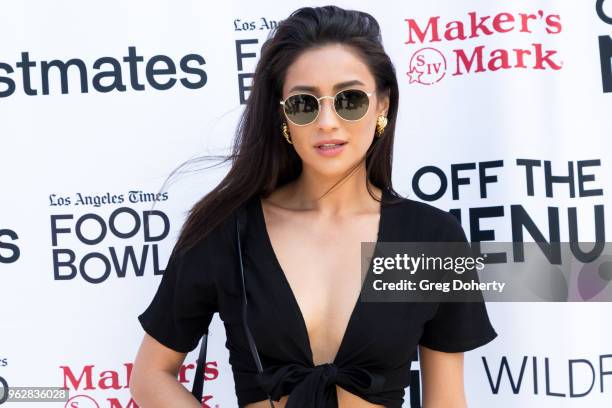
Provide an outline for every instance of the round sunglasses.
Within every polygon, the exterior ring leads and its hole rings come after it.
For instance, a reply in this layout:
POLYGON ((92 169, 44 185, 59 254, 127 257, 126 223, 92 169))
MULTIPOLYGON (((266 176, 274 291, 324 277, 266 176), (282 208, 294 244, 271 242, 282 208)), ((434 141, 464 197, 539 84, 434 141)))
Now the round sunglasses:
POLYGON ((333 99, 333 104, 336 114, 342 119, 350 122, 357 121, 363 118, 368 111, 370 97, 374 92, 367 92, 357 89, 349 89, 340 91, 333 96, 325 96, 317 97, 308 93, 302 93, 291 95, 279 103, 283 106, 284 114, 290 122, 297 126, 304 126, 313 123, 317 118, 321 109, 320 100, 327 98, 333 99))

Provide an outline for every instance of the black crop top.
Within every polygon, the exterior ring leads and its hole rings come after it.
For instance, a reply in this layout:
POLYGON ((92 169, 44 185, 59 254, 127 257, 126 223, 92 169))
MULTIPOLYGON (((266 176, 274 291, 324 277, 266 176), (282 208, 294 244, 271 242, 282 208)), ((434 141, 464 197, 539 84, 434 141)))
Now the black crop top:
MULTIPOLYGON (((172 253, 157 291, 150 305, 138 318, 145 331, 164 345, 179 352, 190 352, 196 348, 202 335, 207 332, 214 313, 218 312, 226 330, 226 341, 239 407, 258 401, 267 400, 267 392, 277 402, 281 396, 290 394, 286 407, 338 407, 335 384, 370 402, 394 408, 402 408, 405 387, 410 385, 410 365, 419 344, 435 350, 450 352, 464 352, 486 344, 497 336, 489 320, 485 305, 481 302, 357 302, 351 315, 334 362, 314 366, 306 326, 297 302, 275 255, 267 232, 260 198, 256 197, 246 203, 248 223, 242 253, 248 303, 248 326, 254 338, 264 371, 259 374, 249 348, 241 318, 242 290, 232 217, 229 217, 182 257, 172 253)), ((381 205, 378 242, 468 242, 463 229, 454 216, 429 204, 403 198, 399 204, 381 205)), ((388 191, 383 191, 383 201, 392 198, 388 191)))

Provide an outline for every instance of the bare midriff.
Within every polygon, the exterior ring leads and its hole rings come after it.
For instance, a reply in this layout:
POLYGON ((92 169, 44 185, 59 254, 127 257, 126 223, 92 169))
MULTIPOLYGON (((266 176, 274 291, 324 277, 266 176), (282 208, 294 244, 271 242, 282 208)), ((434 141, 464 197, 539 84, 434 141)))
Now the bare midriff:
MULTIPOLYGON (((337 395, 339 408, 384 408, 384 405, 371 403, 356 395, 347 391, 339 386, 336 386, 337 395)), ((270 408, 270 404, 267 400, 263 400, 245 405, 245 408, 270 408)), ((289 397, 290 396, 286 395, 281 397, 278 402, 273 400, 274 408, 284 408, 289 397)))

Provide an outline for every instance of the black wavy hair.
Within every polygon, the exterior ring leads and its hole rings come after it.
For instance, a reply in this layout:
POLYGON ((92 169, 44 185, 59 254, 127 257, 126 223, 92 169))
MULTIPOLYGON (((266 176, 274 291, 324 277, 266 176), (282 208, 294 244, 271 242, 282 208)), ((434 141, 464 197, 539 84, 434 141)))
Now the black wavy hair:
MULTIPOLYGON (((307 50, 336 43, 351 47, 362 59, 375 79, 377 93, 389 95, 388 123, 381 138, 375 137, 367 152, 355 168, 365 160, 368 180, 378 188, 387 190, 393 198, 399 199, 400 195, 391 187, 392 155, 399 96, 398 85, 394 66, 384 50, 379 24, 373 16, 368 13, 330 5, 321 7, 304 7, 295 11, 273 29, 262 46, 259 60, 254 73, 251 90, 237 127, 231 153, 220 164, 231 160, 231 168, 221 182, 191 208, 175 245, 175 251, 184 252, 195 245, 235 210, 256 195, 266 197, 277 188, 296 179, 300 175, 302 167, 301 159, 281 134, 282 112, 279 103, 287 69, 300 54, 307 50)), ((368 185, 368 192, 375 198, 368 185)))

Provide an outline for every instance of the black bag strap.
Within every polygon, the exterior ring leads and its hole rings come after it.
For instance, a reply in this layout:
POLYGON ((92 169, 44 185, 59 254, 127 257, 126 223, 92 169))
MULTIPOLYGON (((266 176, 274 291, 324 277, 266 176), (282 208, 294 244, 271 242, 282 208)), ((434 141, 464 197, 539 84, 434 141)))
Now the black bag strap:
MULTIPOLYGON (((237 211, 235 219, 236 233, 236 244, 239 261, 243 299, 242 312, 243 327, 246 334, 250 349, 254 359, 258 372, 261 373, 263 369, 254 339, 247 324, 247 305, 246 288, 244 274, 242 254, 242 245, 245 241, 247 219, 246 206, 242 205, 237 211)), ((204 368, 206 357, 207 341, 208 333, 203 335, 194 379, 195 378, 192 390, 192 394, 198 401, 202 400, 203 387, 204 381, 198 381, 197 378, 203 378, 204 368)), ((270 395, 267 395, 271 408, 275 408, 270 395)))
POLYGON ((192 389, 192 395, 199 401, 203 400, 202 399, 204 380, 204 367, 206 359, 207 347, 207 340, 208 334, 204 334, 202 338, 200 351, 199 356, 197 361, 197 365, 194 377, 194 383, 192 389), (200 377, 203 381, 199 381, 200 377))
MULTIPOLYGON (((236 226, 237 230, 237 234, 240 238, 238 241, 237 250, 238 250, 241 276, 243 299, 243 311, 242 315, 243 319, 243 325, 252 355, 259 373, 263 373, 263 369, 254 339, 248 326, 247 319, 247 302, 246 289, 243 265, 241 241, 244 242, 243 234, 246 229, 247 218, 246 209, 243 205, 238 212, 236 226)), ((271 408, 275 407, 269 394, 267 396, 271 408)))

